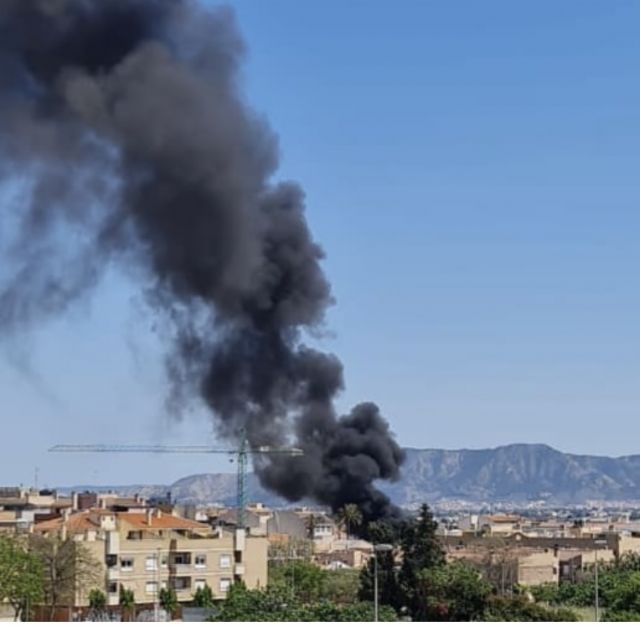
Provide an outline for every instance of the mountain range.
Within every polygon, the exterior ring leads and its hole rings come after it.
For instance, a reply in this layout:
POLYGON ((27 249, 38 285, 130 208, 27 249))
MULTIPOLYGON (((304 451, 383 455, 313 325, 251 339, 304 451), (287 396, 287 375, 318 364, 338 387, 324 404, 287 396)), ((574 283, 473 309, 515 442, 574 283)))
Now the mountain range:
MULTIPOLYGON (((552 505, 579 505, 591 501, 640 501, 640 455, 616 457, 568 454, 542 444, 513 444, 490 449, 471 449, 451 450, 406 448, 407 455, 400 480, 395 483, 381 483, 380 487, 400 506, 412 507, 424 501, 434 504, 446 502, 477 503, 508 503, 512 505, 526 505, 532 502, 542 502, 552 505)), ((81 485, 65 489, 110 489, 127 494, 138 493, 147 497, 163 495, 169 490, 176 502, 191 503, 217 503, 234 504, 236 481, 234 474, 199 474, 180 479, 171 485, 136 485, 100 487, 81 485)), ((285 505, 284 501, 263 489, 254 475, 250 475, 248 489, 250 500, 263 502, 272 506, 285 505)))

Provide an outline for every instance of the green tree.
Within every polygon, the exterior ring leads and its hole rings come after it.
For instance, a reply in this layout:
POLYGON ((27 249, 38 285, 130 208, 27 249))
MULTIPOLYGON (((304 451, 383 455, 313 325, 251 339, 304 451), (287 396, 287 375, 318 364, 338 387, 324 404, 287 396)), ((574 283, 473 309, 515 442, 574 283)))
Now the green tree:
POLYGON ((362 513, 357 505, 352 503, 347 503, 338 512, 338 518, 339 524, 345 528, 346 534, 348 539, 352 531, 361 527, 363 521, 363 517, 362 513))
POLYGON ((480 573, 474 568, 460 561, 456 561, 449 564, 427 568, 418 573, 414 592, 412 596, 413 603, 412 618, 418 621, 478 621, 483 617, 491 591, 491 585, 481 577, 480 573))
POLYGON ((602 593, 601 595, 603 604, 611 612, 632 612, 640 615, 640 572, 633 570, 623 569, 619 571, 606 571, 603 578, 602 593))
POLYGON ((387 522, 373 522, 367 526, 367 536, 374 545, 385 544, 394 546, 394 550, 377 552, 362 569, 360 575, 360 585, 358 594, 359 600, 373 602, 374 598, 374 583, 377 559, 378 596, 380 604, 391 606, 397 611, 401 611, 404 606, 404 595, 398 581, 398 573, 396 565, 397 547, 399 540, 398 529, 387 522))
POLYGON ((0 598, 9 603, 14 611, 14 619, 29 619, 29 608, 43 599, 42 568, 39 559, 28 551, 25 542, 16 537, 0 536, 0 598))
MULTIPOLYGON (((345 606, 341 606, 326 600, 308 603, 301 602, 296 598, 292 598, 281 588, 272 586, 266 589, 248 590, 242 583, 235 583, 230 589, 225 600, 221 604, 219 613, 209 621, 231 622, 236 621, 271 621, 275 622, 298 621, 332 622, 351 621, 371 621, 373 617, 373 608, 371 603, 356 603, 345 606)), ((394 621, 397 617, 391 608, 383 607, 380 611, 380 621, 394 621)))
POLYGON ((356 569, 340 569, 332 571, 327 571, 324 587, 325 598, 330 601, 340 605, 347 605, 353 603, 354 599, 358 597, 360 572, 356 569))
POLYGON ((88 595, 88 599, 90 608, 96 610, 103 610, 106 606, 106 596, 102 590, 98 589, 91 589, 88 595))
POLYGON ((640 614, 632 611, 613 611, 609 609, 606 609, 601 617, 601 621, 608 622, 640 622, 640 614))
POLYGON ((423 570, 443 566, 445 562, 445 555, 441 543, 436 534, 437 524, 428 505, 424 503, 420 508, 418 516, 403 526, 401 530, 401 540, 402 563, 398 577, 401 601, 407 608, 412 616, 419 610, 416 601, 416 591, 420 575, 423 570))
POLYGON ((488 604, 482 621, 492 621, 510 622, 521 621, 542 622, 566 622, 579 621, 578 616, 570 610, 565 608, 550 608, 527 600, 524 596, 516 595, 512 596, 493 596, 488 604))
POLYGON ((174 614, 178 607, 178 602, 176 593, 174 589, 166 588, 162 588, 159 592, 159 602, 161 607, 170 614, 174 614))
POLYGON ((196 589, 193 599, 195 606, 203 608, 210 608, 214 606, 214 602, 212 590, 206 583, 205 586, 201 588, 196 589))
POLYGON ((298 598, 301 602, 310 602, 319 600, 326 597, 326 583, 329 573, 311 562, 301 560, 272 566, 269 573, 269 584, 284 590, 291 596, 298 598))
POLYGON ((135 596, 133 590, 121 586, 119 594, 119 604, 122 610, 123 617, 125 621, 131 620, 135 606, 135 596))

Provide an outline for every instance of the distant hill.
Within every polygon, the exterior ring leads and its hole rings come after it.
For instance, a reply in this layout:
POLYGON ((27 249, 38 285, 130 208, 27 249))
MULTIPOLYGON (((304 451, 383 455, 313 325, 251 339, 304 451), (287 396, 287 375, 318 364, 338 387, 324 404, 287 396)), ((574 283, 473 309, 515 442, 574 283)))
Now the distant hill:
POLYGON ((601 456, 566 454, 542 444, 514 444, 491 449, 469 450, 408 449, 401 481, 385 489, 394 501, 407 505, 425 500, 429 502, 458 499, 473 502, 489 502, 504 501, 524 503, 540 499, 555 504, 578 504, 590 500, 640 500, 640 455, 613 458, 601 456))
MULTIPOLYGON (((615 501, 640 501, 640 455, 612 457, 566 454, 542 444, 515 444, 490 449, 470 450, 406 449, 407 457, 400 480, 395 484, 383 483, 380 487, 400 506, 412 506, 423 501, 432 502, 458 500, 474 503, 489 502, 504 502, 525 504, 534 500, 543 500, 551 504, 581 504, 588 500, 615 501)), ((128 494, 138 493, 145 496, 162 495, 168 490, 177 501, 187 503, 218 503, 233 504, 235 497, 235 474, 201 474, 183 478, 171 485, 154 485, 112 486, 111 489, 128 494)), ((284 501, 263 489, 252 475, 249 484, 249 499, 273 505, 283 505, 284 501)), ((77 486, 66 489, 82 489, 89 486, 77 486)))

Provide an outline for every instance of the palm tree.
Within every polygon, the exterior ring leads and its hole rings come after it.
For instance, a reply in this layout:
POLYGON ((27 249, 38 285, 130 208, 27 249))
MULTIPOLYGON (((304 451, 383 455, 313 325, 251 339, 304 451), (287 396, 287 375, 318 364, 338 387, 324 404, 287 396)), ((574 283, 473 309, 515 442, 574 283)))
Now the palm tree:
POLYGON ((363 518, 362 513, 357 505, 352 503, 347 503, 338 512, 338 516, 339 524, 345 528, 347 537, 347 545, 351 530, 358 527, 362 524, 363 518))

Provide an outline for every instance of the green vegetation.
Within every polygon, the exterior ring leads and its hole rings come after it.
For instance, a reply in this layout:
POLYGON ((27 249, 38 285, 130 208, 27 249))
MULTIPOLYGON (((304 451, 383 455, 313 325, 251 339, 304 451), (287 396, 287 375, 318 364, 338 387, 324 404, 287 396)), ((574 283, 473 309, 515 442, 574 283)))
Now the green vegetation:
POLYGON ((135 596, 133 590, 126 588, 121 586, 119 594, 119 604, 122 611, 123 621, 128 621, 132 619, 134 615, 135 603, 135 596))
POLYGON ((421 570, 418 574, 411 600, 412 604, 411 615, 415 621, 476 621, 481 620, 485 611, 491 591, 491 586, 481 578, 480 573, 475 569, 460 561, 421 570))
MULTIPOLYGON (((283 588, 270 586, 265 590, 247 590, 243 584, 236 583, 230 589, 226 600, 222 603, 220 612, 209 620, 222 622, 245 621, 319 621, 326 622, 373 621, 373 607, 371 603, 361 602, 342 606, 327 600, 303 602, 298 597, 293 597, 283 588)), ((395 621, 396 617, 395 612, 386 606, 380 609, 380 621, 395 621)))
POLYGON ((344 569, 327 572, 328 575, 325 582, 325 594, 324 598, 341 605, 345 605, 353 603, 358 596, 359 588, 359 579, 360 571, 353 569, 344 569))
POLYGON ((346 504, 338 511, 338 524, 346 530, 347 539, 354 530, 358 530, 361 526, 363 521, 363 517, 361 512, 357 505, 352 503, 346 504))
MULTIPOLYGON (((446 563, 443 550, 436 534, 437 525, 427 505, 423 505, 415 519, 393 526, 386 524, 371 524, 368 530, 372 542, 394 545, 394 551, 378 552, 377 559, 380 603, 391 606, 399 616, 408 616, 415 621, 577 621, 577 615, 569 609, 549 608, 530 601, 523 595, 497 596, 495 586, 485 579, 476 567, 460 561, 446 563)), ((371 600, 373 596, 373 583, 375 564, 373 558, 361 574, 359 595, 362 600, 371 600)))
POLYGON ((214 606, 214 602, 212 589, 205 583, 205 586, 196 590, 194 594, 193 600, 196 607, 205 608, 210 608, 214 606))
POLYGON ((44 596, 42 564, 38 558, 29 552, 26 543, 14 537, 0 535, 0 598, 9 603, 14 611, 14 619, 29 619, 29 608, 42 600, 44 596))
POLYGON ((284 564, 277 564, 270 568, 269 577, 269 585, 280 590, 283 595, 288 595, 306 603, 318 601, 326 597, 327 582, 330 572, 324 570, 308 561, 299 560, 284 564))
POLYGON ((175 590, 168 588, 161 588, 158 595, 160 605, 167 613, 172 614, 176 611, 178 607, 178 603, 177 596, 175 590))
MULTIPOLYGON (((599 565, 599 582, 598 589, 599 603, 602 610, 601 620, 606 621, 640 621, 640 558, 636 555, 624 556, 615 563, 599 565)), ((531 591, 535 599, 556 606, 594 607, 595 601, 595 574, 593 569, 583 573, 582 579, 574 583, 563 583, 559 585, 546 584, 533 587, 531 591)))
MULTIPOLYGON (((269 570, 267 589, 249 590, 241 583, 233 584, 225 601, 216 602, 208 585, 195 591, 192 601, 196 606, 206 608, 218 607, 219 611, 210 621, 372 621, 374 617, 374 578, 377 571, 380 622, 410 618, 414 621, 576 621, 594 616, 595 578, 593 569, 581 572, 578 582, 558 585, 546 584, 523 590, 512 584, 504 585, 504 575, 495 580, 482 574, 482 567, 459 561, 447 562, 436 532, 437 526, 427 505, 423 505, 415 518, 392 523, 371 523, 364 529, 371 542, 381 548, 361 571, 349 570, 327 571, 312 563, 306 546, 278 545, 273 548, 275 563, 269 570)), ((27 539, 0 535, 0 595, 14 607, 16 619, 28 617, 28 607, 43 602, 50 606, 53 617, 55 607, 72 602, 79 592, 88 592, 89 604, 94 611, 103 611, 106 605, 105 593, 96 587, 102 582, 99 564, 84 545, 71 539, 33 535, 27 539)), ((602 621, 640 621, 640 556, 627 556, 614 563, 599 565, 599 596, 602 621)), ((173 589, 160 589, 158 598, 163 609, 174 615, 179 605, 173 589)), ((132 590, 121 588, 120 599, 123 615, 131 617, 135 604, 132 590)), ((346 507, 342 519, 350 518, 349 525, 362 525, 360 512, 346 507)))
POLYGON ((89 603, 90 608, 96 610, 103 610, 106 605, 106 596, 101 590, 97 589, 92 589, 89 593, 88 597, 89 603))
POLYGON ((437 525, 428 506, 424 503, 420 509, 418 518, 404 527, 401 534, 400 541, 403 557, 398 579, 404 602, 410 613, 415 619, 420 615, 431 615, 432 613, 425 608, 425 589, 429 588, 428 572, 439 572, 442 581, 459 571, 444 568, 445 560, 444 552, 436 533, 437 525))
POLYGON ((296 598, 302 602, 314 602, 325 600, 340 605, 351 604, 358 595, 359 585, 359 574, 357 570, 350 569, 331 571, 322 569, 318 566, 308 561, 295 561, 290 563, 273 565, 269 569, 269 586, 280 590, 285 595, 296 598))
POLYGON ((500 621, 511 622, 515 621, 548 622, 568 622, 579 621, 578 614, 566 608, 550 608, 527 600, 524 596, 515 595, 513 596, 493 596, 488 602, 483 615, 483 621, 500 621))

